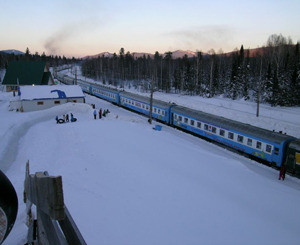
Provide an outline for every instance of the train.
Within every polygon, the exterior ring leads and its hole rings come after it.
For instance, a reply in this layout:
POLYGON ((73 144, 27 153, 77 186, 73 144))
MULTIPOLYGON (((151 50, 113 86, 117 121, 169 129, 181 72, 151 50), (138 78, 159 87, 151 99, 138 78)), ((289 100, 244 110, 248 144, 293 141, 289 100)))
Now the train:
MULTIPOLYGON (((274 167, 284 169, 292 175, 300 178, 300 139, 282 133, 271 131, 254 126, 211 114, 155 99, 152 99, 152 117, 158 121, 185 131, 209 140, 226 146, 247 155, 265 162, 274 167)), ((150 113, 150 98, 96 83, 77 79, 77 84, 81 87, 84 92, 108 101, 114 104, 138 113, 148 116, 150 113)), ((58 73, 55 78, 66 85, 75 84, 75 78, 58 73)))

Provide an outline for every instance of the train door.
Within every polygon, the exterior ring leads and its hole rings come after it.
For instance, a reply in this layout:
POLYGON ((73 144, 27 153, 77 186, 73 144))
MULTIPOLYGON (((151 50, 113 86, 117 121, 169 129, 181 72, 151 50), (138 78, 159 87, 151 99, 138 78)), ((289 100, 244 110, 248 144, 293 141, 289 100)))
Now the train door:
POLYGON ((300 177, 300 140, 296 140, 296 141, 291 142, 289 146, 288 147, 286 159, 286 170, 294 175, 298 177, 300 177))
POLYGON ((171 112, 170 119, 170 125, 175 125, 173 124, 174 120, 174 116, 173 112, 171 112))

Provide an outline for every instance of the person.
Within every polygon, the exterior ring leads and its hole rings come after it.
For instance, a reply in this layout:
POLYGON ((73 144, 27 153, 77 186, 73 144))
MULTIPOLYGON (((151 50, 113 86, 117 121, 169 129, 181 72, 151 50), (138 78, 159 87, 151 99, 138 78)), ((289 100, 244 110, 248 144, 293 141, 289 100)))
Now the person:
POLYGON ((72 122, 76 122, 77 120, 78 119, 74 117, 72 113, 70 115, 70 121, 72 122))
POLYGON ((64 113, 63 118, 64 123, 66 121, 66 117, 64 113))
POLYGON ((103 118, 102 117, 102 108, 100 108, 99 111, 99 119, 103 118))
POLYGON ((94 115, 94 119, 96 119, 97 112, 95 111, 97 110, 94 110, 93 115, 94 115))
POLYGON ((56 120, 57 125, 58 123, 58 116, 56 116, 56 119, 55 117, 56 120))
POLYGON ((69 114, 66 114, 66 122, 69 122, 69 114))
POLYGON ((279 176, 279 180, 282 180, 280 179, 284 180, 285 178, 285 174, 286 172, 284 164, 282 164, 280 169, 279 176))

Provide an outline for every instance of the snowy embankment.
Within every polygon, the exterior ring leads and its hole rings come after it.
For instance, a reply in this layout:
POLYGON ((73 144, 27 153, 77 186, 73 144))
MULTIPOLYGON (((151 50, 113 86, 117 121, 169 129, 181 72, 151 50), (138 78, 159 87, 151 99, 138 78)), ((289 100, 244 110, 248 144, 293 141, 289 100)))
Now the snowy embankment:
MULTIPOLYGON (((278 132, 280 131, 300 139, 300 107, 272 107, 267 104, 260 104, 260 110, 259 117, 256 117, 257 103, 243 100, 233 100, 226 98, 219 97, 209 98, 205 98, 198 96, 192 96, 177 94, 168 94, 160 92, 154 92, 154 99, 162 100, 163 101, 176 103, 178 105, 205 112, 238 121, 269 130, 278 132)), ((132 85, 131 88, 126 87, 125 90, 134 93, 150 97, 150 93, 143 93, 134 89, 132 85)), ((76 68, 79 73, 78 78, 84 80, 101 83, 101 82, 90 79, 87 79, 80 74, 80 68, 76 68)), ((75 76, 70 71, 66 70, 61 72, 70 76, 75 76)))
MULTIPOLYGON (((7 102, 0 101, 0 110, 1 118, 0 135, 4 137, 6 147, 14 146, 14 156, 7 163, 5 172, 15 186, 19 200, 19 211, 16 223, 5 244, 25 244, 27 228, 25 224, 25 206, 22 202, 25 170, 25 163, 29 159, 31 173, 47 170, 51 175, 62 175, 65 202, 87 243, 92 244, 175 244, 298 244, 300 239, 298 228, 300 217, 299 209, 300 197, 300 181, 288 175, 285 182, 278 181, 278 172, 274 170, 197 138, 166 126, 160 132, 154 131, 145 118, 117 107, 98 99, 87 96, 87 102, 96 104, 97 108, 109 109, 111 113, 106 118, 94 120, 92 114, 93 110, 87 105, 72 104, 60 106, 44 111, 25 113, 7 112, 7 102), (78 121, 74 123, 56 124, 54 116, 72 112, 78 121), (13 131, 17 131, 16 135, 23 136, 18 140, 13 131), (16 143, 10 137, 15 137, 16 143)), ((1 159, 5 162, 1 152, 1 159)))

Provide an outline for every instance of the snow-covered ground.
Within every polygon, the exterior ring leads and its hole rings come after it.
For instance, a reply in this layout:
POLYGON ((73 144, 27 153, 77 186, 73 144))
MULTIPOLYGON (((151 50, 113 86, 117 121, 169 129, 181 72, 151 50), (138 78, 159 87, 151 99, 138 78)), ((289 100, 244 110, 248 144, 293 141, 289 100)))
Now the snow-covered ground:
POLYGON ((62 175, 65 202, 87 243, 92 244, 150 244, 284 244, 299 244, 300 238, 299 227, 300 180, 289 176, 283 181, 279 181, 277 171, 193 136, 163 125, 162 131, 155 131, 145 117, 130 112, 93 97, 87 96, 87 102, 96 104, 96 108, 110 109, 111 113, 106 118, 93 120, 93 110, 88 105, 68 104, 42 111, 24 113, 8 112, 8 100, 12 95, 0 93, 0 167, 11 180, 17 191, 19 200, 19 212, 15 226, 4 244, 24 244, 27 230, 25 223, 25 206, 22 202, 25 171, 25 163, 29 159, 31 173, 47 170, 51 175, 62 175), (54 116, 72 112, 78 121, 74 123, 56 124, 54 116))
MULTIPOLYGON (((256 117, 257 103, 243 100, 233 100, 221 97, 205 98, 198 96, 193 96, 177 94, 168 94, 160 92, 154 92, 154 99, 156 99, 168 102, 173 102, 179 105, 216 115, 246 123, 269 130, 278 132, 280 131, 300 139, 300 107, 272 107, 267 104, 260 104, 260 110, 259 117, 256 117)), ((124 90, 150 97, 150 93, 143 93, 135 89, 132 85, 129 89, 127 86, 124 90)), ((92 79, 87 79, 81 75, 81 71, 80 67, 77 67, 78 74, 78 78, 83 80, 92 81, 92 79)), ((72 70, 63 70, 62 73, 74 77, 74 69, 72 70)))

